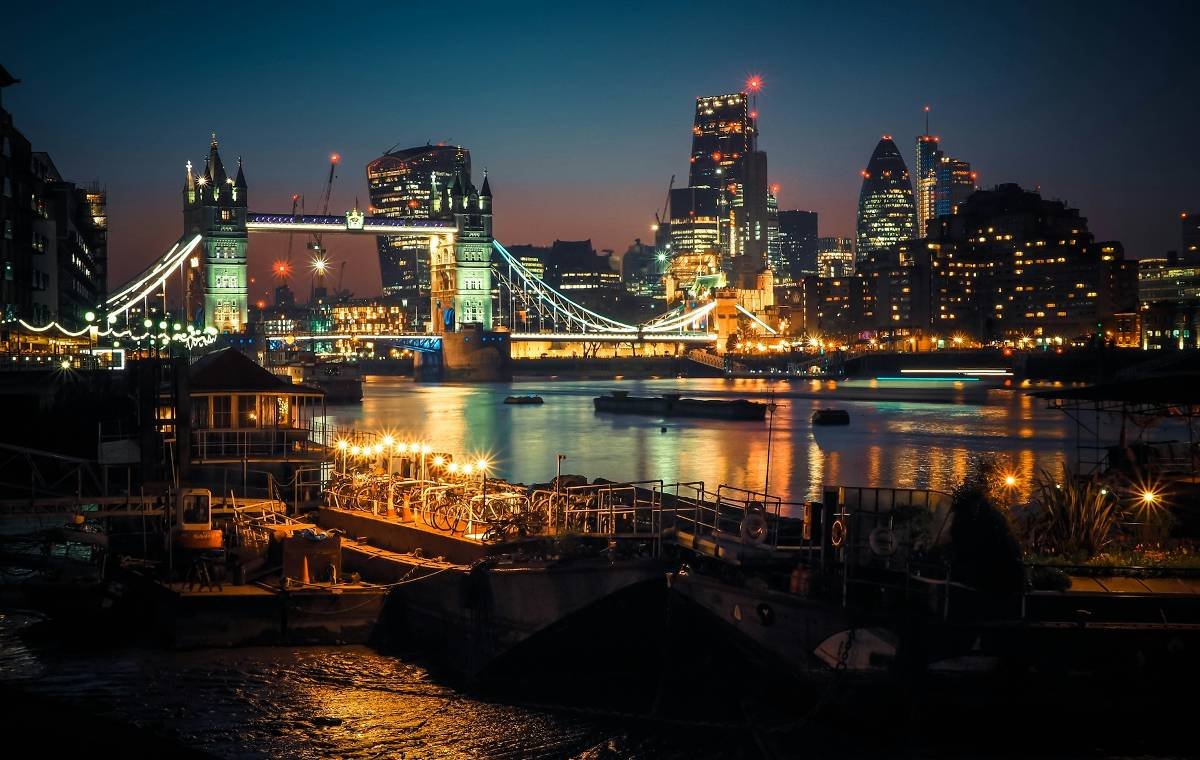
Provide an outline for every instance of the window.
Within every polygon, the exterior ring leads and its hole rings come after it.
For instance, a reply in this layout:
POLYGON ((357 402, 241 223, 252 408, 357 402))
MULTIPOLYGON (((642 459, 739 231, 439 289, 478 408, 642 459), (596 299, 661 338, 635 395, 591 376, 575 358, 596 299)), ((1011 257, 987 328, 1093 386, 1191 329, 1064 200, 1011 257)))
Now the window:
POLYGON ((238 427, 243 428, 247 428, 258 427, 257 402, 257 397, 252 395, 238 396, 238 427))
POLYGON ((198 429, 206 429, 209 425, 209 397, 192 398, 192 408, 191 423, 193 428, 198 429))
POLYGON ((232 427, 231 408, 231 397, 227 396, 212 396, 212 424, 213 428, 227 428, 232 427))

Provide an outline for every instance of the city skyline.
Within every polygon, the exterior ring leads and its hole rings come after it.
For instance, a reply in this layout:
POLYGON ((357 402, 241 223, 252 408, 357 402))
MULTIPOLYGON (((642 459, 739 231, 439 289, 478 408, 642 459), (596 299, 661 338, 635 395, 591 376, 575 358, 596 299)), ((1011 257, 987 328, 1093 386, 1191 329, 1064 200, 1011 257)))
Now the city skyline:
MULTIPOLYGON (((362 50, 338 43, 312 61, 308 46, 283 44, 284 34, 312 28, 316 20, 250 12, 230 34, 241 39, 238 56, 215 64, 176 43, 198 24, 166 8, 124 20, 93 19, 125 46, 103 52, 104 66, 63 58, 46 61, 34 34, 16 34, 4 65, 23 82, 5 91, 5 102, 20 129, 83 183, 97 178, 108 189, 112 281, 131 273, 177 234, 176 188, 184 160, 202 161, 208 131, 217 131, 229 162, 241 155, 254 182, 253 210, 286 212, 295 191, 316 203, 331 151, 344 156, 330 208, 345 209, 368 193, 361 169, 388 146, 448 140, 472 150, 479 168, 489 167, 497 198, 496 237, 514 243, 586 238, 620 253, 639 236, 645 242, 671 173, 684 176, 688 147, 680 138, 699 94, 737 91, 750 74, 763 74, 760 147, 771 155, 771 184, 780 186, 780 208, 818 210, 822 236, 852 234, 863 159, 881 134, 893 134, 911 167, 913 138, 924 130, 924 105, 932 105, 932 128, 980 171, 984 188, 1011 181, 1079 207, 1100 238, 1121 240, 1133 257, 1154 257, 1179 247, 1178 214, 1197 205, 1185 133, 1193 103, 1184 94, 1196 66, 1176 34, 1104 5, 1086 18, 1024 6, 994 17, 973 41, 950 41, 940 54, 974 62, 971 76, 928 81, 917 75, 932 54, 904 51, 880 74, 881 54, 814 64, 834 40, 864 54, 884 36, 831 11, 800 12, 779 6, 766 11, 840 32, 797 52, 777 46, 780 23, 760 28, 760 39, 716 60, 679 60, 655 41, 667 34, 655 11, 613 42, 610 28, 573 10, 546 11, 536 32, 525 19, 468 15, 466 34, 445 41, 428 66, 448 65, 443 84, 359 74, 363 56, 386 42, 366 25, 322 18, 331 39, 360 38, 362 50), (1114 54, 1098 57, 1057 49, 1050 34, 1022 24, 1035 11, 1044 21, 1068 22, 1114 54), (570 52, 579 42, 606 44, 614 55, 576 59, 570 52), (1152 145, 1151 161, 1111 161, 1152 145), (1075 87, 1063 89, 1063 70, 1077 71, 1075 87), (628 48, 645 51, 640 59, 621 55, 628 48), (1076 127, 1078 112, 1093 117, 1076 127), (488 68, 470 64, 486 56, 488 68)), ((362 296, 379 292, 377 260, 371 241, 355 239, 330 252, 333 259, 354 261, 346 286, 362 296)), ((268 268, 284 243, 256 240, 250 254, 257 295, 271 287, 268 268)), ((63 48, 84 49, 89 23, 63 29, 63 48)), ((981 17, 941 7, 939 28, 981 17)), ((921 14, 896 14, 900 26, 919 25, 921 14)), ((34 8, 18 24, 36 28, 41 10, 34 8)), ((426 11, 415 9, 404 20, 418 25, 426 11)), ((85 21, 93 11, 79 5, 75 17, 85 21)))

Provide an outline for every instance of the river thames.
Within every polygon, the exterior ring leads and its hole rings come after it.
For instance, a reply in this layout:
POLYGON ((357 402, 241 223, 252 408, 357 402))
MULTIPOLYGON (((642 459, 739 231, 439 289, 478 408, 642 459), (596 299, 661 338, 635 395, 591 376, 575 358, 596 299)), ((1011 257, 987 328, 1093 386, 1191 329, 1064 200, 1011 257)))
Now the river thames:
POLYGON ((1045 401, 1019 391, 974 388, 896 389, 800 382, 710 379, 598 380, 529 379, 488 385, 418 384, 406 378, 367 377, 362 404, 329 406, 330 420, 337 425, 392 433, 400 440, 422 440, 441 451, 489 459, 493 475, 524 483, 549 481, 555 474, 556 454, 566 454, 562 472, 620 481, 661 480, 668 482, 704 481, 711 489, 721 483, 754 490, 768 489, 788 502, 818 499, 822 485, 950 489, 963 480, 975 456, 992 453, 1017 477, 1016 496, 1026 495, 1039 468, 1058 474, 1075 453, 1075 425, 1062 412, 1047 408, 1045 401), (674 393, 703 398, 744 398, 777 404, 773 423, 595 413, 591 399, 612 390, 627 390, 632 396, 674 393), (826 406, 848 410, 852 424, 842 427, 812 426, 812 411, 826 406), (542 395, 544 405, 504 405, 506 395, 542 395), (770 478, 767 484, 768 432, 770 427, 770 478))

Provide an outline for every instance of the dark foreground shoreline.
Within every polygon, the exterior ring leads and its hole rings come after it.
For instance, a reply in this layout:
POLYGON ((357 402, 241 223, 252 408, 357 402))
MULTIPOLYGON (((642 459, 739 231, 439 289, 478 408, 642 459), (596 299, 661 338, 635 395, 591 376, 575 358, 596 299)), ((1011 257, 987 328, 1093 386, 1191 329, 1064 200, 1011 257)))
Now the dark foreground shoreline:
MULTIPOLYGON (((138 726, 117 715, 107 714, 98 706, 80 704, 32 693, 15 684, 0 682, 0 711, 7 729, 6 745, 11 749, 15 746, 43 756, 58 757, 73 755, 81 757, 167 757, 187 760, 217 757, 189 747, 181 741, 157 734, 149 728, 138 726)), ((30 756, 18 751, 10 757, 30 756)))

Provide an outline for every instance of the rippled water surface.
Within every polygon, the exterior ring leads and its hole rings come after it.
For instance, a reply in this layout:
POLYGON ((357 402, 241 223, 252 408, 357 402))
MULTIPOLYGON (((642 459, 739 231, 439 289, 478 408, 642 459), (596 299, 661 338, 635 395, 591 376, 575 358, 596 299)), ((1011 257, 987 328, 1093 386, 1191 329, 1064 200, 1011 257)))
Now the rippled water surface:
POLYGON ((485 385, 417 384, 405 378, 369 377, 362 404, 330 407, 333 422, 425 440, 445 451, 488 454, 500 476, 523 482, 545 482, 554 476, 556 453, 567 454, 563 471, 616 480, 706 481, 760 490, 766 482, 769 423, 603 414, 593 411, 592 398, 617 388, 638 396, 677 393, 700 398, 747 398, 778 403, 770 436, 770 490, 791 501, 817 498, 822 484, 948 489, 962 480, 974 455, 992 452, 1019 476, 1018 491, 1025 494, 1039 467, 1057 472, 1068 456, 1074 458, 1075 426, 1062 412, 1046 408, 1046 402, 1021 392, 973 389, 874 389, 845 384, 835 389, 812 384, 753 380, 681 379, 609 381, 544 379, 485 385), (848 410, 852 423, 845 427, 814 427, 809 420, 814 410, 830 406, 848 410), (543 395, 545 403, 539 406, 503 405, 506 395, 543 395), (880 400, 860 400, 875 393, 880 400), (894 401, 892 397, 926 399, 894 401))
POLYGON ((558 758, 563 757, 706 757, 719 755, 678 736, 630 732, 610 721, 598 721, 469 698, 432 678, 421 665, 362 646, 180 651, 128 649, 84 655, 42 651, 23 644, 18 633, 37 619, 23 614, 0 614, 0 687, 12 686, 114 716, 148 732, 221 757, 367 758, 392 757, 558 758))

